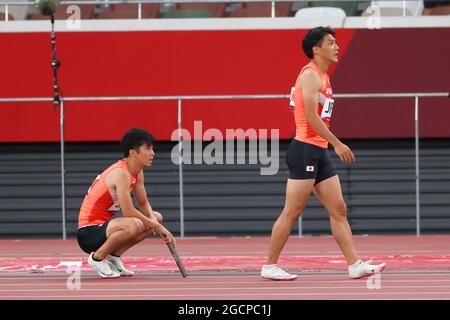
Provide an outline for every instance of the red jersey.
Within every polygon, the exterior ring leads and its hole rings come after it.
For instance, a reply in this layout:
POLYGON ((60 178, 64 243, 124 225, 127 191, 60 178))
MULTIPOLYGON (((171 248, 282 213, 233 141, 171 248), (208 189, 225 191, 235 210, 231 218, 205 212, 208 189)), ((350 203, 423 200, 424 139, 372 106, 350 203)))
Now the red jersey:
POLYGON ((332 90, 328 74, 323 74, 315 63, 312 61, 303 67, 297 79, 295 86, 291 91, 291 104, 294 108, 294 116, 296 127, 296 134, 295 139, 303 142, 312 144, 326 149, 328 146, 328 142, 316 133, 309 123, 306 118, 302 90, 300 84, 300 78, 305 69, 312 68, 320 77, 323 85, 318 93, 318 113, 321 118, 327 127, 328 129, 330 126, 330 121, 333 109, 334 100, 332 98, 332 90))
POLYGON ((123 160, 119 160, 104 171, 94 180, 85 197, 81 207, 78 219, 78 228, 91 225, 103 224, 104 223, 111 220, 116 212, 120 211, 120 208, 118 200, 117 193, 115 188, 108 188, 105 180, 109 173, 115 169, 122 168, 126 170, 131 178, 130 191, 131 192, 136 184, 137 178, 129 173, 127 163, 123 160))

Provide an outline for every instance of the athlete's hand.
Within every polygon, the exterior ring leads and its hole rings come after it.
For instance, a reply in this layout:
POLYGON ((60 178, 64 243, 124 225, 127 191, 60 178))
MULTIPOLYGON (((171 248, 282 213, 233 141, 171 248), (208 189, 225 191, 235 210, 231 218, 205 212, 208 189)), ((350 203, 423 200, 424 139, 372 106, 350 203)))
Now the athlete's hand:
POLYGON ((346 145, 342 143, 340 143, 333 147, 336 153, 342 162, 346 164, 349 164, 355 161, 356 161, 356 159, 353 153, 350 148, 346 145))
MULTIPOLYGON (((156 235, 158 232, 156 227, 151 227, 153 228, 148 228, 148 231, 149 229, 151 235, 156 235)), ((151 215, 149 219, 156 225, 159 225, 160 224, 156 217, 152 216, 151 215)))
POLYGON ((156 230, 164 240, 164 241, 168 243, 172 243, 175 244, 175 239, 173 236, 164 226, 160 225, 156 230))

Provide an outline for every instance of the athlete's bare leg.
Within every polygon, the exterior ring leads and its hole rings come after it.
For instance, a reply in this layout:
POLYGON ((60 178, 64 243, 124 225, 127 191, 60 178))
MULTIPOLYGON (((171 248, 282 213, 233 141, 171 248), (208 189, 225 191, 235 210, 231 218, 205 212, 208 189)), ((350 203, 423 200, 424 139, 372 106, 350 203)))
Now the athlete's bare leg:
MULTIPOLYGON (((145 230, 140 234, 126 242, 118 248, 111 253, 116 256, 120 256, 124 253, 129 249, 142 241, 146 239, 151 235, 155 233, 153 229, 149 229, 145 228, 145 230)), ((163 219, 162 215, 159 212, 153 211, 159 223, 162 223, 163 219)))
POLYGON ((110 253, 115 256, 119 256, 119 257, 129 249, 142 241, 146 239, 152 234, 153 234, 153 230, 147 229, 134 238, 126 242, 112 252, 110 253))
MULTIPOLYGON (((150 235, 155 233, 154 229, 149 229, 144 227, 143 231, 118 246, 113 252, 109 252, 116 256, 120 256, 129 249, 150 236, 150 235)), ((123 221, 119 221, 120 226, 115 226, 116 222, 119 218, 111 221, 108 226, 107 231, 107 235, 108 239, 114 232, 123 229, 123 221), (110 226, 113 221, 113 225, 110 229, 110 226)), ((153 212, 157 219, 159 223, 162 223, 163 219, 162 215, 158 212, 154 211, 153 212)), ((98 253, 96 252, 95 256, 98 257, 98 253)), ((125 222, 129 224, 129 221, 125 222)))
POLYGON ((97 260, 101 260, 105 259, 108 254, 114 252, 120 248, 125 246, 136 239, 143 234, 146 230, 141 220, 134 218, 120 218, 112 219, 108 224, 106 231, 107 240, 105 242, 94 254, 94 258, 97 260))
POLYGON ((329 214, 332 232, 332 233, 349 265, 351 265, 358 261, 358 257, 356 251, 353 241, 352 232, 347 220, 347 208, 342 193, 339 177, 336 175, 317 184, 313 190, 315 195, 318 199, 325 207, 329 214))
POLYGON ((279 256, 287 241, 291 232, 294 223, 299 217, 305 207, 314 185, 314 179, 298 180, 288 179, 286 189, 286 197, 284 209, 276 221, 273 227, 268 253, 267 264, 276 264, 278 260, 279 256))

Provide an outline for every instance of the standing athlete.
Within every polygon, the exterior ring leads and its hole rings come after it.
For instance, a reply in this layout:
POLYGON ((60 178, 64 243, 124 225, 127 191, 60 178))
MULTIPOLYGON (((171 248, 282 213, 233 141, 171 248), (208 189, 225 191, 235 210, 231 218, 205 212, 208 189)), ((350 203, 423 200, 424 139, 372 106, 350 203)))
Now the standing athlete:
POLYGON ((374 265, 360 260, 356 252, 352 237, 352 233, 346 217, 347 209, 343 197, 339 179, 327 149, 329 142, 343 163, 349 164, 355 161, 355 156, 348 146, 339 141, 329 129, 331 116, 333 111, 332 89, 327 72, 331 65, 338 62, 338 54, 339 48, 334 37, 336 33, 328 27, 317 27, 310 30, 303 39, 302 46, 306 55, 311 61, 301 70, 292 93, 291 105, 294 109, 294 115, 296 127, 296 135, 288 147, 286 158, 290 174, 287 182, 285 207, 273 226, 266 265, 262 269, 261 274, 263 278, 275 280, 294 280, 298 276, 287 273, 277 265, 278 258, 291 232, 294 222, 298 219, 305 207, 309 197, 312 191, 329 213, 332 233, 348 263, 349 277, 358 278, 381 272, 386 264, 374 265))
POLYGON ((124 158, 113 164, 99 175, 92 184, 87 193, 82 204, 78 220, 78 228, 77 239, 82 250, 89 254, 88 263, 102 278, 113 278, 123 276, 131 276, 135 273, 125 268, 119 257, 130 248, 147 238, 151 233, 159 233, 166 242, 174 242, 173 235, 161 224, 163 215, 153 210, 148 200, 144 182, 143 168, 151 165, 155 154, 153 147, 154 136, 142 129, 134 128, 126 132, 120 143, 124 154, 124 158), (139 210, 134 208, 130 192, 133 191, 139 210), (123 217, 112 218, 118 211, 122 211, 123 217))

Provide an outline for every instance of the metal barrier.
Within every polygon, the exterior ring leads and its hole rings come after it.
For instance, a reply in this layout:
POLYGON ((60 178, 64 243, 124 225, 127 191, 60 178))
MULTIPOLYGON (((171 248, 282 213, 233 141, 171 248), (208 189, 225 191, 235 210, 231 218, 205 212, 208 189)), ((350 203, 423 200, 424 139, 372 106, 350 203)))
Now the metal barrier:
MULTIPOLYGON (((157 96, 89 97, 61 97, 60 116, 61 162, 61 186, 62 208, 62 233, 64 241, 67 238, 66 233, 65 176, 64 125, 64 102, 109 101, 159 101, 166 100, 177 101, 178 108, 177 115, 178 129, 179 134, 178 138, 179 152, 179 183, 180 205, 180 237, 185 238, 184 223, 184 204, 182 148, 183 140, 181 135, 182 123, 182 100, 230 100, 263 99, 289 99, 291 95, 283 94, 277 95, 215 95, 193 96, 157 96)), ((338 98, 415 98, 414 114, 415 124, 415 169, 416 191, 416 235, 420 236, 420 177, 419 154, 419 98, 430 97, 450 97, 450 92, 438 92, 436 93, 388 93, 382 94, 378 93, 374 94, 334 94, 333 97, 338 98)), ((53 102, 53 98, 0 98, 0 103, 15 102, 21 103, 26 102, 53 102)), ((299 235, 302 236, 302 221, 300 217, 299 222, 299 235)))

